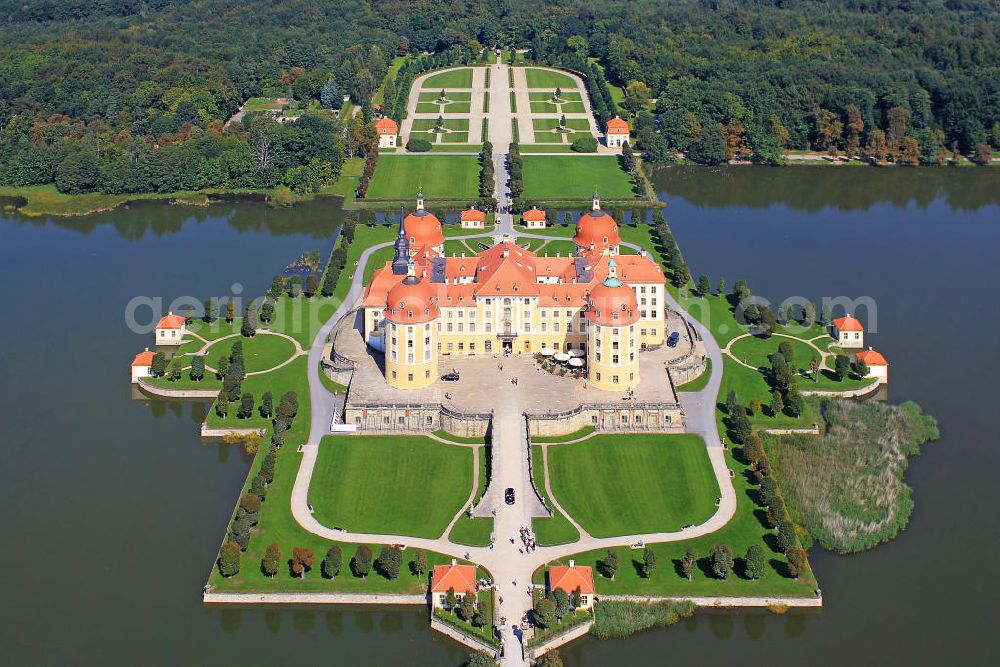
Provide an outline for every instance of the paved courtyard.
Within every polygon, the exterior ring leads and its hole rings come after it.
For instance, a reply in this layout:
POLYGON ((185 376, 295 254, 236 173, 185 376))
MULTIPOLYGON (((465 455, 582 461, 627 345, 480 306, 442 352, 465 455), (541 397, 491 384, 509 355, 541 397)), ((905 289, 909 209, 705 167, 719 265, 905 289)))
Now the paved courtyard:
MULTIPOLYGON (((369 349, 363 341, 359 316, 349 322, 345 321, 336 333, 335 346, 336 351, 357 363, 350 389, 349 403, 377 402, 385 404, 399 403, 439 403, 461 412, 484 412, 493 409, 499 394, 515 396, 528 412, 560 412, 573 409, 584 403, 615 403, 629 400, 625 392, 611 392, 593 388, 586 380, 564 377, 542 370, 531 354, 510 355, 440 356, 439 374, 457 371, 461 377, 457 382, 439 380, 427 388, 406 390, 393 388, 384 380, 381 353, 369 349)), ((685 337, 677 347, 671 348, 665 345, 656 350, 640 353, 640 380, 631 400, 639 402, 675 402, 677 398, 665 367, 667 362, 688 352, 690 346, 685 337)), ((687 336, 678 314, 671 312, 666 331, 678 331, 687 336)))

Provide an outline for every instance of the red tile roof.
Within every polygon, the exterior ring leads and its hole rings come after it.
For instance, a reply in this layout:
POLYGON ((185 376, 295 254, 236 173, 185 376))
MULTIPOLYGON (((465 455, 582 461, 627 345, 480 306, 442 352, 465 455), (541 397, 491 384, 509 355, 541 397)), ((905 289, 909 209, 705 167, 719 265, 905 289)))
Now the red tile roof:
POLYGON ((428 211, 417 211, 406 216, 403 222, 406 235, 409 239, 411 248, 417 246, 438 246, 444 244, 444 237, 441 223, 437 217, 428 211))
POLYGON ((471 209, 463 210, 461 213, 461 221, 465 222, 470 221, 482 222, 485 221, 486 215, 484 211, 478 210, 473 208, 471 209))
POLYGON ((850 315, 845 317, 838 318, 833 321, 834 326, 840 331, 854 331, 863 332, 864 330, 860 321, 850 315))
POLYGON ((184 317, 170 313, 166 316, 162 317, 156 325, 156 329, 176 330, 181 328, 185 325, 186 321, 184 317))
POLYGON ((411 279, 412 283, 404 279, 392 287, 387 294, 387 306, 384 314, 386 319, 397 324, 413 324, 429 322, 440 315, 436 288, 427 280, 411 279))
POLYGON ((137 354, 131 364, 132 367, 147 367, 151 366, 154 354, 154 353, 147 348, 144 352, 137 354))
POLYGON ((522 221, 544 222, 546 218, 545 211, 535 207, 522 213, 522 221))
POLYGON ((580 588, 581 593, 593 595, 595 590, 592 568, 588 566, 552 566, 549 570, 549 586, 550 590, 560 589, 569 594, 580 588))
POLYGON ((376 132, 380 135, 394 135, 398 134, 398 126, 396 122, 390 118, 384 116, 375 123, 376 132))
POLYGON ((617 116, 607 122, 607 134, 629 134, 630 129, 628 123, 619 117, 617 116))
POLYGON ((888 362, 882 354, 870 348, 855 354, 855 360, 862 361, 869 367, 876 366, 883 366, 888 367, 888 362))
POLYGON ((431 589, 433 593, 444 593, 453 588, 456 594, 460 596, 466 593, 476 593, 476 568, 472 565, 437 565, 433 568, 431 589))
POLYGON ((577 221, 576 233, 573 239, 576 246, 584 248, 588 248, 593 244, 595 252, 601 253, 605 247, 620 245, 620 238, 617 224, 611 216, 598 209, 586 213, 577 221))

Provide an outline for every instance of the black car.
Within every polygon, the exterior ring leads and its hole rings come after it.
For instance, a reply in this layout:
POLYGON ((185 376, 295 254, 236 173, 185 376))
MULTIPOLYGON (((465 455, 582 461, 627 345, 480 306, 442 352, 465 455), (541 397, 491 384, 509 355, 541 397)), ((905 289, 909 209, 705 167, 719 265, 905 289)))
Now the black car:
POLYGON ((667 340, 667 345, 670 347, 674 347, 677 345, 679 338, 679 332, 672 332, 667 340))
POLYGON ((460 378, 459 373, 452 372, 441 376, 441 380, 451 382, 458 381, 460 378))
POLYGON ((515 494, 514 489, 509 487, 505 491, 505 500, 506 504, 511 505, 515 504, 515 494))

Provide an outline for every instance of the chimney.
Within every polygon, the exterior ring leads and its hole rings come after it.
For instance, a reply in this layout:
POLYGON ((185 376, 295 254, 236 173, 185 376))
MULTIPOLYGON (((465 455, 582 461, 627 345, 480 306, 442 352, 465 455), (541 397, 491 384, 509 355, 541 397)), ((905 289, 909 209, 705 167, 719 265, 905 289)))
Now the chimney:
POLYGON ((571 568, 575 567, 575 561, 572 559, 570 559, 569 562, 569 567, 571 568))

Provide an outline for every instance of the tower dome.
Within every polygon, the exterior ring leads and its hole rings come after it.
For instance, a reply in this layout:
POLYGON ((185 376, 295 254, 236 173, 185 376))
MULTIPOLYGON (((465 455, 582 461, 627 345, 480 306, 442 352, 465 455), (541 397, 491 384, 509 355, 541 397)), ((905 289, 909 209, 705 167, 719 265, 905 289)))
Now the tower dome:
POLYGON ((429 322, 437 318, 440 314, 435 288, 428 282, 422 280, 415 275, 415 269, 412 257, 409 262, 407 277, 390 289, 387 295, 387 306, 384 314, 386 319, 397 324, 415 324, 429 322))
POLYGON ((633 289, 624 284, 617 276, 617 264, 613 258, 608 262, 609 273, 607 278, 601 283, 592 289, 588 299, 590 306, 587 312, 587 319, 596 324, 606 326, 626 326, 637 322, 640 315, 636 296, 633 289))
POLYGON ((405 217, 403 224, 411 249, 421 246, 428 246, 440 250, 445 242, 441 223, 435 215, 425 209, 424 204, 424 196, 421 190, 418 194, 415 211, 405 217))
POLYGON ((612 254, 617 254, 620 241, 618 226, 614 219, 600 208, 600 197, 596 192, 593 197, 592 210, 584 214, 578 221, 574 238, 574 243, 578 250, 587 250, 592 249, 599 254, 609 249, 612 254))

